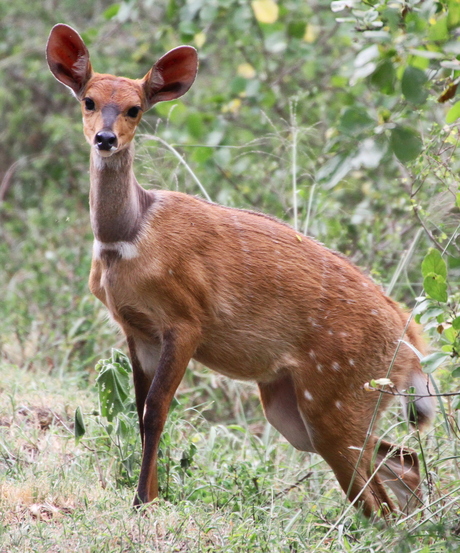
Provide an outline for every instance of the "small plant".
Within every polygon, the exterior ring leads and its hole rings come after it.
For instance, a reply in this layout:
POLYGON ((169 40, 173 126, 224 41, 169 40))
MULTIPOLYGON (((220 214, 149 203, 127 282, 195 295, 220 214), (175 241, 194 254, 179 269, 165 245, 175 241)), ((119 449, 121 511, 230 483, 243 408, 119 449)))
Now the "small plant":
MULTIPOLYGON (((446 361, 450 361, 451 371, 451 376, 456 379, 460 378, 460 324, 459 305, 460 295, 457 291, 449 295, 448 276, 447 264, 438 250, 430 248, 422 263, 423 284, 427 297, 421 299, 415 310, 415 320, 419 323, 424 325, 426 330, 432 332, 439 345, 439 350, 424 357, 421 361, 425 373, 431 374, 446 361)), ((455 410, 460 408, 460 396, 456 396, 452 406, 455 410)))
MULTIPOLYGON (((103 439, 95 441, 106 455, 115 456, 117 463, 116 477, 118 482, 132 485, 137 476, 135 468, 139 465, 138 428, 137 412, 131 391, 131 378, 132 368, 129 358, 119 350, 112 349, 111 358, 100 360, 95 367, 99 374, 95 381, 98 389, 99 409, 92 412, 103 431, 103 439)), ((86 434, 86 427, 81 410, 77 408, 75 415, 75 438, 77 442, 86 434)))
MULTIPOLYGON (((98 373, 96 381, 98 391, 99 409, 92 412, 98 425, 103 431, 102 439, 95 439, 99 447, 97 453, 116 459, 117 465, 115 471, 117 483, 131 487, 137 481, 141 458, 138 416, 132 388, 132 368, 130 360, 124 353, 116 349, 112 349, 111 358, 99 360, 95 368, 98 373)), ((172 435, 175 422, 183 416, 182 412, 172 418, 172 425, 168 425, 161 439, 158 458, 158 469, 161 495, 166 499, 175 501, 177 495, 171 484, 175 481, 182 485, 186 477, 192 475, 190 470, 197 447, 192 443, 183 448, 181 457, 177 460, 173 459, 172 451, 175 440, 172 435)), ((74 423, 74 433, 77 444, 87 432, 83 414, 79 406, 75 412, 74 423)), ((171 407, 172 412, 181 404, 174 398, 171 407)))

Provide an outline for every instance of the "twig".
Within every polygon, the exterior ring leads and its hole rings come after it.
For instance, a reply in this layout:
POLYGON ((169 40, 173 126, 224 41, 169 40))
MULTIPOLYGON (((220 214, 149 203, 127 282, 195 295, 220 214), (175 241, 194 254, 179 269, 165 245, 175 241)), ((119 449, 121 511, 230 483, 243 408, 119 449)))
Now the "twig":
POLYGON ((428 237, 433 244, 440 252, 444 252, 444 248, 443 247, 436 239, 421 217, 418 210, 418 208, 415 204, 411 207, 413 207, 413 211, 417 219, 423 228, 428 237))
POLYGON ((443 397, 456 396, 460 395, 460 392, 439 393, 419 394, 414 394, 403 392, 399 392, 396 388, 392 390, 388 390, 381 388, 373 387, 367 383, 369 387, 365 387, 366 391, 377 391, 385 394, 390 395, 401 397, 416 398, 439 397, 443 397))
POLYGON ((278 499, 279 497, 283 496, 293 489, 297 487, 303 482, 309 478, 313 473, 313 471, 309 471, 308 473, 298 480, 296 482, 285 489, 279 492, 274 495, 274 499, 278 499))

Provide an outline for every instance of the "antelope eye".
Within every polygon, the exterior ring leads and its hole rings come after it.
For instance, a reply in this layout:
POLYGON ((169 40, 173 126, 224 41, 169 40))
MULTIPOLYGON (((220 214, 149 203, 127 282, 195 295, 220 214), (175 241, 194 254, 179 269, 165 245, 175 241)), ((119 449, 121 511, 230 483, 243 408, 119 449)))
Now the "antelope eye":
POLYGON ((141 108, 137 106, 133 106, 127 111, 127 115, 132 118, 136 118, 138 116, 140 109, 141 108))
POLYGON ((95 109, 95 102, 90 98, 85 98, 84 101, 86 110, 90 111, 94 111, 95 109))

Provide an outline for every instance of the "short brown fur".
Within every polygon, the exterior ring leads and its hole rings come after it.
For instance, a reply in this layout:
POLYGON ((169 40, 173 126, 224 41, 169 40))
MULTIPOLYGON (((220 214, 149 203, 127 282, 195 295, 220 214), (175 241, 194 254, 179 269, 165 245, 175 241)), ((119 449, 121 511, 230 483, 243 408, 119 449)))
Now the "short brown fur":
MULTIPOLYGON (((345 258, 271 217, 212 204, 178 192, 147 191, 139 186, 133 172, 133 138, 143 112, 157 102, 177 98, 187 91, 196 76, 197 60, 194 48, 178 47, 161 58, 141 81, 93 73, 85 45, 75 30, 60 24, 52 30, 46 50, 51 71, 82 102, 84 134, 91 147, 91 222, 96 239, 89 288, 106 306, 127 337, 132 362, 144 457, 134 505, 152 501, 158 494, 156 462, 158 444, 171 400, 192 357, 228 377, 257 381, 266 418, 298 449, 317 452, 328 462, 349 499, 361 506, 365 514, 394 511, 395 507, 383 486, 384 480, 396 494, 401 510, 420 501, 420 479, 416 454, 383 441, 366 437, 378 397, 363 390, 364 382, 385 376, 396 353, 391 378, 399 390, 422 381, 429 388, 413 350, 398 341, 403 338, 419 349, 424 348, 413 322, 404 336, 407 317, 396 304, 345 258)), ((419 422, 428 422, 433 413, 431 400, 416 405, 419 422)), ((382 397, 381 411, 388 405, 388 396, 382 397)))

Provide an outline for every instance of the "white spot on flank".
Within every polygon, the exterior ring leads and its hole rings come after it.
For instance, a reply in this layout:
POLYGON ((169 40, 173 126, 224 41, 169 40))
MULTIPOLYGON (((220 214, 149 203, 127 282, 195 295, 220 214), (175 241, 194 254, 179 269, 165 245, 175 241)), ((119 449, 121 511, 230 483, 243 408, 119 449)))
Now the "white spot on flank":
POLYGON ((341 401, 336 401, 335 404, 337 408, 337 409, 341 410, 342 409, 342 405, 341 401))
POLYGON ((348 333, 346 332, 340 332, 340 336, 344 338, 348 337, 348 333))
MULTIPOLYGON (((275 372, 291 367, 294 368, 298 366, 298 360, 292 355, 288 353, 283 353, 273 364, 273 368, 275 372)), ((227 311, 233 316, 231 308, 227 311)))
POLYGON ((332 329, 330 329, 329 331, 328 329, 328 334, 332 336, 334 333, 332 329))
POLYGON ((364 281, 362 283, 363 287, 367 288, 369 286, 368 282, 364 281))
POLYGON ((355 366, 355 361, 353 359, 349 359, 349 365, 351 366, 355 366))
POLYGON ((137 246, 134 243, 126 241, 109 242, 109 243, 99 241, 95 239, 93 246, 93 255, 94 259, 100 259, 103 251, 117 251, 121 258, 127 260, 136 258, 139 254, 137 246))
POLYGON ((311 394, 308 390, 305 390, 304 393, 305 398, 310 401, 313 400, 313 396, 311 394))
POLYGON ((314 351, 314 350, 310 350, 309 352, 309 356, 313 359, 317 358, 316 357, 316 355, 314 351))
POLYGON ((371 314, 375 316, 379 314, 378 310, 372 309, 371 312, 371 314))
POLYGON ((321 372, 323 367, 322 368, 322 364, 318 363, 316 367, 319 372, 321 372))
POLYGON ((332 368, 333 370, 338 371, 340 370, 340 366, 339 363, 334 361, 332 364, 332 368))

